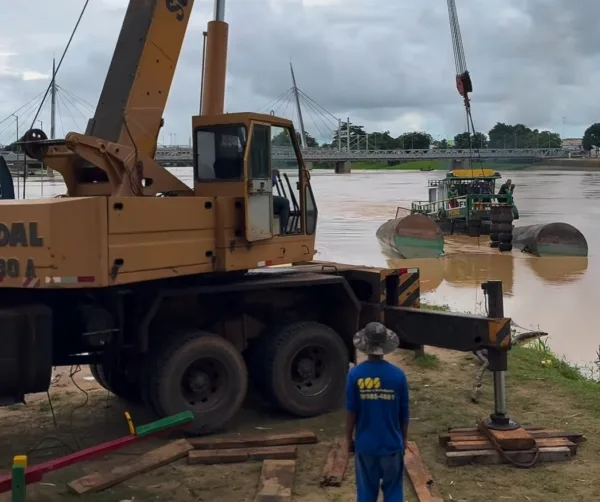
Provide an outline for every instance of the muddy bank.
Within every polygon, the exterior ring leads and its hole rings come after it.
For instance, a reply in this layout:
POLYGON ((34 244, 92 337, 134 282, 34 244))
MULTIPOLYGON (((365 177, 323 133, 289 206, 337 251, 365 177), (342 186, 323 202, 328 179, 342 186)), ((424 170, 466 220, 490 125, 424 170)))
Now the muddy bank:
MULTIPOLYGON (((412 353, 400 351, 388 356, 388 360, 402 367, 406 373, 411 390, 411 410, 410 439, 416 442, 429 469, 445 500, 497 501, 500 492, 503 499, 554 502, 574 502, 600 500, 600 489, 594 481, 600 466, 600 386, 582 380, 554 357, 551 364, 541 364, 551 356, 538 351, 521 348, 511 350, 508 377, 508 411, 515 419, 541 427, 562 429, 585 434, 588 440, 581 445, 574 461, 545 464, 529 470, 491 466, 446 468, 437 436, 451 426, 470 426, 477 416, 484 417, 494 409, 491 376, 487 373, 478 404, 470 403, 469 394, 480 365, 475 357, 467 354, 427 348, 426 359, 414 359, 412 353)), ((98 387, 85 370, 75 376, 75 381, 89 396, 73 385, 65 369, 59 369, 62 376, 51 390, 59 429, 53 427, 50 408, 41 396, 37 396, 31 407, 4 409, 0 434, 0 469, 9 467, 13 455, 37 447, 29 454, 32 464, 68 453, 80 443, 85 446, 128 434, 123 415, 125 406, 98 387), (39 444, 43 437, 56 438, 39 444)), ((84 497, 88 502, 104 502, 140 500, 191 502, 214 500, 221 502, 244 502, 253 500, 260 473, 260 463, 201 466, 190 465, 181 460, 132 479, 106 491, 84 497)), ((334 438, 344 435, 344 411, 316 418, 297 420, 275 415, 259 405, 255 410, 247 410, 228 428, 227 435, 274 433, 312 429, 322 441, 318 445, 300 446, 293 499, 298 502, 356 502, 353 468, 349 466, 342 488, 321 489, 318 484, 327 453, 334 438)), ((156 439, 92 462, 77 465, 50 475, 29 490, 28 502, 62 502, 70 499, 64 483, 108 465, 132 461, 145 451, 163 443, 156 439)), ((407 480, 407 502, 418 501, 407 480)), ((142 423, 147 420, 133 408, 134 421, 142 423)), ((11 499, 0 494, 0 502, 11 499)))

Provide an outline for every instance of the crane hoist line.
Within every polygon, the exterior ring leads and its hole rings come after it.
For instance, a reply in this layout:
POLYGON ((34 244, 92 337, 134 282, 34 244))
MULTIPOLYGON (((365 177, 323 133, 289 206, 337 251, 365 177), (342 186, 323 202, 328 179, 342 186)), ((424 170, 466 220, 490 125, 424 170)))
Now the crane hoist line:
POLYGON ((504 372, 511 342, 509 317, 490 318, 424 311, 419 308, 419 270, 379 268, 314 261, 318 208, 292 121, 275 116, 252 113, 224 113, 229 25, 225 22, 225 1, 215 0, 215 16, 207 25, 202 111, 191 119, 193 143, 193 185, 189 187, 155 161, 159 130, 194 4, 194 0, 130 0, 95 112, 85 132, 71 132, 62 139, 50 139, 40 130, 30 130, 21 142, 27 154, 63 175, 67 193, 51 200, 1 200, 0 221, 8 236, 0 242, 0 321, 3 346, 0 368, 0 397, 4 403, 23 402, 26 394, 48 390, 54 365, 88 364, 98 383, 124 400, 142 402, 159 417, 192 410, 196 419, 188 428, 193 433, 208 433, 225 425, 240 409, 250 382, 276 407, 295 416, 317 416, 341 405, 349 363, 356 360, 352 336, 370 321, 379 321, 398 333, 403 348, 414 349, 428 345, 463 351, 488 349, 492 371, 504 372), (272 147, 287 148, 293 160, 280 161, 272 147))

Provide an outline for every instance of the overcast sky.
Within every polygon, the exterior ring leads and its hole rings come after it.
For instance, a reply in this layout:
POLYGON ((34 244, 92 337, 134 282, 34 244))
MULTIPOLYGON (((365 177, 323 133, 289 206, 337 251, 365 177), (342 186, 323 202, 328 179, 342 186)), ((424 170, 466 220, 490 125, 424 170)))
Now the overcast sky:
MULTIPOLYGON (((412 130, 426 130, 436 138, 450 137, 465 130, 464 111, 454 83, 455 69, 445 0, 227 0, 226 19, 230 24, 227 111, 271 111, 293 119, 294 107, 290 102, 264 106, 291 87, 289 61, 293 62, 299 88, 333 116, 365 126, 368 131, 388 129, 394 136, 412 130)), ((592 0, 456 0, 468 67, 474 83, 473 114, 476 128, 487 132, 497 121, 552 129, 567 137, 581 137, 586 127, 600 119, 600 36, 600 1, 592 0)), ((61 55, 85 0, 29 0, 25 2, 5 2, 0 37, 0 121, 46 89, 51 71, 52 57, 61 55)), ((85 130, 86 118, 92 115, 112 56, 128 0, 92 0, 56 80, 61 87, 56 135, 85 130)), ((198 112, 202 32, 213 13, 213 0, 197 0, 168 103, 161 142, 187 144, 190 133, 190 116, 198 112)), ((318 115, 314 103, 303 110, 306 129, 317 138, 329 134, 336 122, 329 114, 318 115)), ((15 119, 0 124, 0 145, 15 138, 15 119)), ((21 131, 29 127, 35 110, 33 104, 19 112, 21 131)), ((44 129, 49 131, 49 111, 46 107, 40 115, 44 129)))

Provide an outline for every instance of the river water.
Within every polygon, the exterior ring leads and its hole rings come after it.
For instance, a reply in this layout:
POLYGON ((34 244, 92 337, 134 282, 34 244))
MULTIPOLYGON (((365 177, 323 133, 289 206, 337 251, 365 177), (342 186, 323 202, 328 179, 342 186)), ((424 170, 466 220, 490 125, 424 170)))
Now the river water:
MULTIPOLYGON (((600 307, 592 297, 600 282, 600 257, 596 251, 600 236, 598 221, 600 217, 600 172, 516 171, 502 173, 504 178, 511 177, 516 186, 515 195, 520 214, 519 225, 561 221, 574 225, 587 237, 590 250, 588 258, 535 258, 519 252, 501 253, 489 247, 489 238, 446 237, 445 256, 439 259, 415 260, 389 260, 382 254, 375 233, 380 224, 394 216, 397 206, 409 207, 412 200, 425 200, 427 196, 427 180, 443 177, 443 172, 374 171, 337 175, 330 172, 313 171, 312 182, 319 210, 317 242, 318 259, 361 265, 402 267, 419 267, 421 272, 421 288, 423 299, 431 303, 444 304, 462 311, 484 313, 483 295, 479 285, 488 280, 502 280, 505 293, 505 314, 525 329, 539 329, 550 333, 548 342, 556 353, 575 363, 588 365, 595 360, 600 341, 595 309, 600 307)), ((27 198, 50 197, 64 192, 64 186, 60 180, 28 181, 27 198)), ((191 168, 175 168, 174 172, 185 182, 191 183, 191 168)))

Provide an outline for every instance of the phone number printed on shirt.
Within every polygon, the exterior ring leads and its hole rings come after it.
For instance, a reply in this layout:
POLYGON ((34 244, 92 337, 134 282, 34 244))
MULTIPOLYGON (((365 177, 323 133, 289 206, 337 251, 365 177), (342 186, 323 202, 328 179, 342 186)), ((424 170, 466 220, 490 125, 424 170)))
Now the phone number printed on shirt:
POLYGON ((393 390, 381 388, 381 379, 377 377, 375 378, 358 378, 357 383, 361 400, 395 400, 395 391, 393 390))

